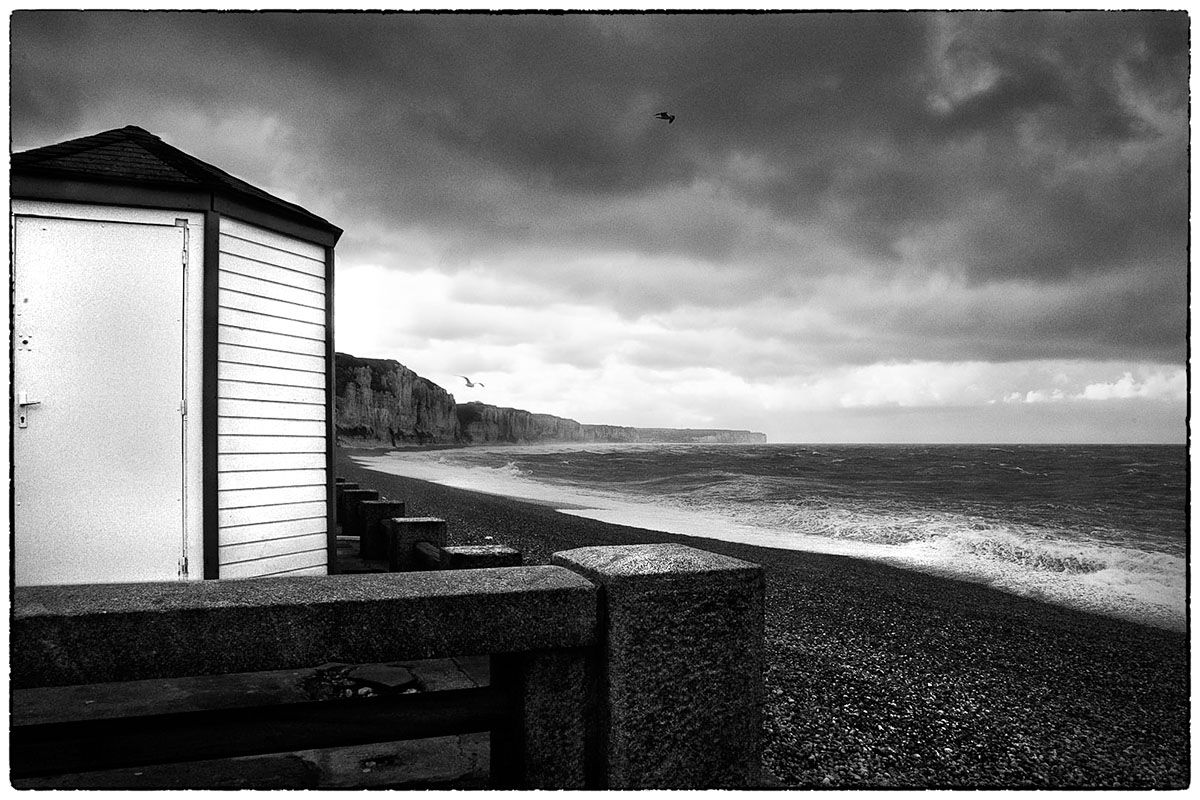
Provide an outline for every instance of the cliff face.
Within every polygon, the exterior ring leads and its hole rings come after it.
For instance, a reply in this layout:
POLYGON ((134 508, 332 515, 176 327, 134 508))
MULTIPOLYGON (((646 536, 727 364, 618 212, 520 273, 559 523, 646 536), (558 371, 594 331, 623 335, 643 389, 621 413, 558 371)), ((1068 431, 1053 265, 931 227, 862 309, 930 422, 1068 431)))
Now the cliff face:
POLYGON ((631 443, 640 441, 638 437, 637 429, 628 427, 594 424, 587 424, 582 426, 582 434, 585 441, 601 443, 631 443))
POLYGON ((644 428, 583 424, 572 419, 473 402, 458 404, 447 391, 393 360, 357 358, 348 354, 336 353, 335 431, 342 442, 372 445, 425 444, 454 444, 582 442, 610 443, 629 442, 662 443, 765 443, 765 434, 747 431, 644 428))
POLYGON ((709 443, 732 444, 763 443, 767 441, 765 434, 746 430, 706 429, 635 428, 600 425, 583 425, 584 432, 589 441, 604 442, 665 443, 709 443))
POLYGON ((498 407, 478 402, 471 402, 457 406, 459 429, 462 440, 469 443, 522 443, 583 441, 581 425, 576 421, 545 414, 536 414, 518 409, 498 407))
POLYGON ((496 443, 579 442, 612 443, 762 443, 767 440, 764 434, 741 430, 642 428, 605 425, 583 424, 571 419, 472 402, 457 406, 460 438, 467 443, 496 443))
POLYGON ((402 443, 453 443, 459 441, 455 399, 442 388, 393 360, 363 359, 337 352, 335 389, 336 429, 338 437, 361 440, 367 443, 397 444, 402 443))

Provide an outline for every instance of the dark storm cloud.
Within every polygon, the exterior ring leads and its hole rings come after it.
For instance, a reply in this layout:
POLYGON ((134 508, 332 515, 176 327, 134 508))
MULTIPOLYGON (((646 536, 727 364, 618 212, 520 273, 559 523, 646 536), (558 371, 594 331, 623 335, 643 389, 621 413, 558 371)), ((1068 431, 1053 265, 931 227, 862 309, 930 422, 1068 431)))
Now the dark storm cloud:
POLYGON ((1047 357, 1047 341, 1053 342, 1053 358, 1088 359, 1101 352, 1108 359, 1149 359, 1161 363, 1182 363, 1186 357, 1186 308, 1179 304, 1164 307, 1162 300, 1166 294, 1162 287, 1133 280, 1112 286, 1077 292, 1041 305, 1018 306, 1030 302, 1026 299, 1005 301, 1002 292, 953 306, 935 302, 887 310, 878 309, 881 328, 893 334, 876 338, 859 354, 859 363, 870 363, 881 358, 900 359, 919 346, 929 359, 954 360, 963 358, 962 331, 974 329, 988 332, 971 346, 972 357, 986 361, 1005 362, 1047 357), (1121 325, 1113 325, 1113 319, 1121 319, 1121 325))
POLYGON ((506 260, 514 279, 554 284, 567 299, 608 302, 628 316, 687 304, 720 306, 805 294, 828 275, 946 273, 985 293, 991 284, 1038 283, 1062 303, 1033 312, 1003 307, 992 316, 901 306, 880 314, 878 334, 861 340, 865 357, 1011 358, 1178 353, 1186 310, 1188 29, 1182 13, 1081 13, 485 16, 481 15, 86 13, 18 12, 12 16, 12 125, 16 142, 38 144, 133 122, 138 111, 221 117, 244 109, 284 120, 294 145, 330 192, 296 199, 348 225, 345 253, 387 252, 389 227, 419 229, 451 242, 441 266, 457 272, 492 256, 529 252, 528 261, 506 260), (656 259, 654 272, 625 263, 629 255, 656 259), (678 117, 669 127, 650 115, 665 108, 678 117), (561 253, 595 253, 569 268, 561 253), (661 263, 691 263, 691 276, 661 263))
POLYGON ((991 87, 955 105, 938 122, 934 130, 952 135, 991 130, 1002 124, 1010 124, 1024 114, 1034 112, 1040 108, 1052 106, 1069 98, 1067 87, 1054 71, 1042 65, 1035 64, 1030 68, 1002 74, 991 87))

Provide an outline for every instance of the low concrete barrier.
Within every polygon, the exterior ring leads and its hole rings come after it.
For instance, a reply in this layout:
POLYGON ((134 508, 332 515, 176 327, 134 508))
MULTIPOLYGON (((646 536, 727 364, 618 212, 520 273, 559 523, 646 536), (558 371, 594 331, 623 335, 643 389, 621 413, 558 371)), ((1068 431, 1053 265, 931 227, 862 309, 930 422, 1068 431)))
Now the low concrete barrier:
POLYGON ((10 683, 15 688, 282 669, 315 665, 334 660, 362 663, 586 646, 595 642, 595 586, 562 567, 533 566, 501 571, 421 572, 406 574, 288 577, 222 581, 16 587, 12 613, 10 683))
POLYGON ((177 583, 14 588, 10 635, 11 684, 14 709, 22 703, 22 691, 36 687, 306 668, 329 662, 362 663, 489 654, 491 686, 368 699, 225 708, 166 715, 13 726, 9 742, 12 777, 24 778, 146 764, 158 764, 491 731, 491 784, 498 788, 675 788, 754 787, 758 780, 762 680, 763 574, 755 565, 675 544, 584 548, 556 554, 552 566, 177 583))

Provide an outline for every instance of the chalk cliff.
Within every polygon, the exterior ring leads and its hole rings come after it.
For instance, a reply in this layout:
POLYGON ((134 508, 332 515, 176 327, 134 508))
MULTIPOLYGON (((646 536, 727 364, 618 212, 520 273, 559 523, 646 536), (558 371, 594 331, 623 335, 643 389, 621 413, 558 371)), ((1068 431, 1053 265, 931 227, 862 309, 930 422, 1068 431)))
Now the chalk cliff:
POLYGON ((589 441, 604 442, 680 443, 709 443, 732 444, 763 443, 767 441, 765 434, 746 430, 708 429, 635 428, 600 425, 583 425, 585 436, 589 441))
POLYGON ((499 407, 478 402, 471 402, 457 405, 460 438, 467 443, 522 443, 582 441, 581 426, 577 421, 544 414, 537 414, 518 409, 499 407))
POLYGON ((393 360, 357 358, 351 355, 335 353, 335 427, 339 439, 356 440, 365 443, 400 444, 454 443, 459 441, 455 399, 441 387, 393 360))
POLYGON ((759 443, 767 441, 763 433, 739 430, 645 428, 584 424, 572 419, 473 402, 460 404, 444 389, 391 359, 367 359, 336 353, 335 428, 341 443, 367 445, 589 442, 684 443, 759 443))

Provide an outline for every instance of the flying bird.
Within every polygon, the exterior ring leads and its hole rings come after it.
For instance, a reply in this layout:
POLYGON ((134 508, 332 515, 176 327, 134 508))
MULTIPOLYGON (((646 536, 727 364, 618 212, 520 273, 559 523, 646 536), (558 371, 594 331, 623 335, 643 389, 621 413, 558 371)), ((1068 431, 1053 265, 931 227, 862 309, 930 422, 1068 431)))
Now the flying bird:
POLYGON ((467 387, 477 387, 483 388, 484 384, 477 382, 472 382, 467 376, 459 375, 457 376, 460 377, 465 381, 467 387))
POLYGON ((654 115, 657 118, 667 120, 669 125, 674 122, 675 116, 664 111, 654 115))

